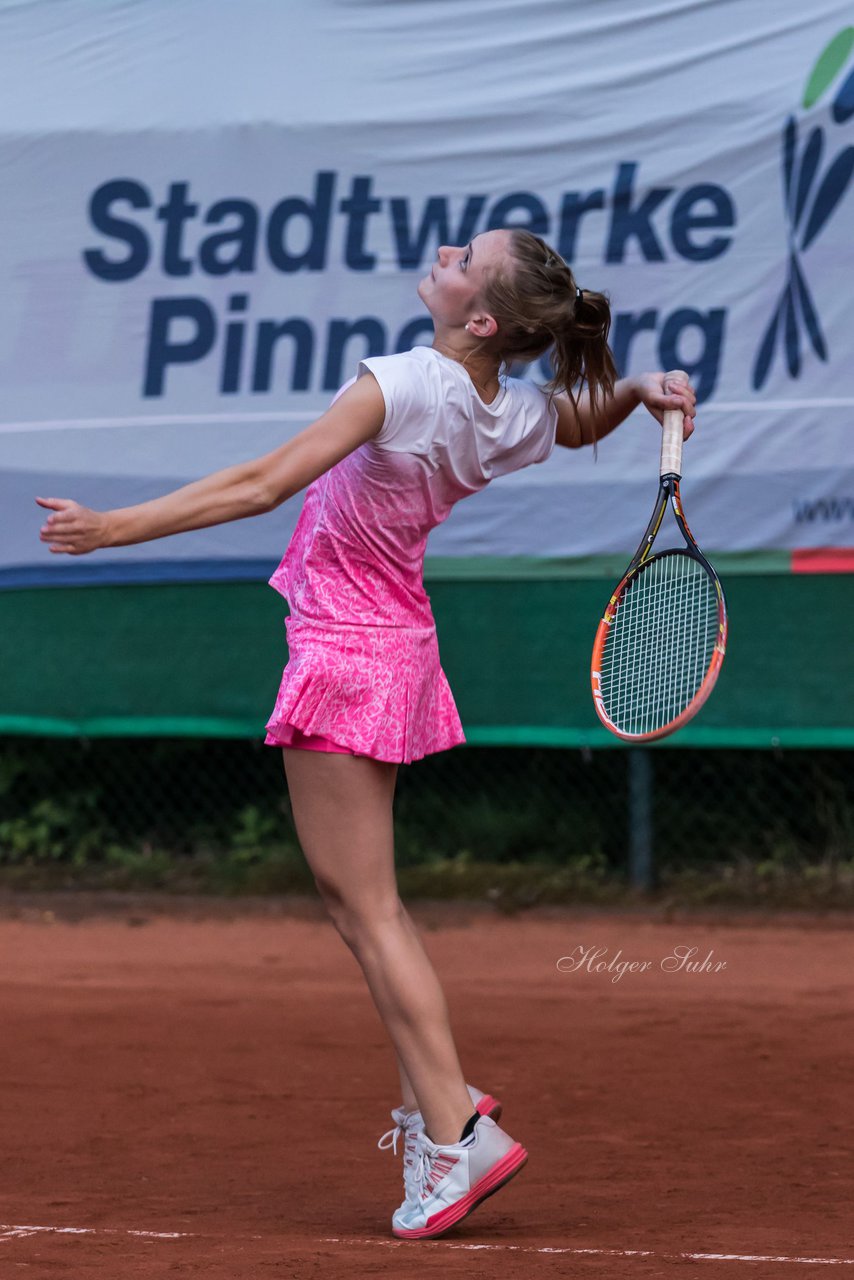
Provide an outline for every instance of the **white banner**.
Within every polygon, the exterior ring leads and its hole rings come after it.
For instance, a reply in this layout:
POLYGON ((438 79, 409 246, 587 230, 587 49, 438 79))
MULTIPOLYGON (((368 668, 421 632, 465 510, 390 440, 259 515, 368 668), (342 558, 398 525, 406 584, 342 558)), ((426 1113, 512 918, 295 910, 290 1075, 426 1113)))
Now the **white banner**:
MULTIPOLYGON (((0 5, 2 260, 0 462, 0 584, 69 580, 69 573, 123 579, 272 571, 299 513, 299 497, 267 517, 71 560, 52 556, 37 539, 42 516, 34 495, 70 497, 100 509, 135 503, 278 445, 320 414, 360 358, 430 342, 430 321, 414 290, 441 243, 463 243, 487 227, 521 224, 543 234, 570 261, 582 285, 610 293, 614 317, 612 343, 622 371, 684 367, 700 396, 697 434, 685 451, 684 499, 696 537, 709 552, 854 545, 854 377, 848 348, 854 317, 850 271, 854 157, 854 36, 847 3, 749 0, 592 6, 545 0, 489 6, 470 0, 437 6, 402 0, 299 3, 54 2, 0 5)), ((570 556, 632 551, 655 493, 658 427, 641 412, 593 453, 557 450, 547 463, 504 479, 462 503, 430 539, 429 554, 570 556)))

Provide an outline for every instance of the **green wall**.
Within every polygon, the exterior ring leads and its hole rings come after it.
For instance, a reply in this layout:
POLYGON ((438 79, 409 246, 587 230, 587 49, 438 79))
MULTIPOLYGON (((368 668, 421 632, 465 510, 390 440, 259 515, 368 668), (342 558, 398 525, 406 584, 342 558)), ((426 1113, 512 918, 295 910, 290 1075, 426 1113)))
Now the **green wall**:
MULTIPOLYGON (((287 606, 265 582, 8 589, 0 593, 0 732, 60 735, 203 735, 260 737, 273 705, 286 653, 283 619, 287 606)), ((594 631, 617 576, 610 564, 546 562, 537 570, 528 562, 432 562, 425 578, 436 616, 441 656, 471 744, 619 746, 596 720, 589 691, 589 660, 594 631)), ((729 651, 716 689, 700 715, 666 745, 725 746, 854 746, 854 575, 763 573, 747 560, 723 574, 731 619, 729 651)))

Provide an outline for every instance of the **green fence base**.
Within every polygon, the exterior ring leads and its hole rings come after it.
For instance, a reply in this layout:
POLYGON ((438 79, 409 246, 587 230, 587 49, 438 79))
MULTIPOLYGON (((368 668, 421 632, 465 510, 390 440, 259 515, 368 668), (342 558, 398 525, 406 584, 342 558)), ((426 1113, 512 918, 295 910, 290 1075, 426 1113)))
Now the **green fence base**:
MULTIPOLYGON (((283 628, 284 601, 264 583, 247 582, 9 590, 0 593, 0 733, 62 736, 153 735, 262 738, 287 656, 283 628)), ((441 563, 427 585, 437 623, 441 656, 471 745, 532 745, 593 748, 621 746, 597 721, 590 696, 589 665, 593 635, 614 583, 613 577, 495 575, 453 577, 441 563)), ((854 575, 799 575, 750 571, 725 580, 731 623, 729 649, 718 684, 699 716, 665 744, 704 747, 854 747, 854 575)))

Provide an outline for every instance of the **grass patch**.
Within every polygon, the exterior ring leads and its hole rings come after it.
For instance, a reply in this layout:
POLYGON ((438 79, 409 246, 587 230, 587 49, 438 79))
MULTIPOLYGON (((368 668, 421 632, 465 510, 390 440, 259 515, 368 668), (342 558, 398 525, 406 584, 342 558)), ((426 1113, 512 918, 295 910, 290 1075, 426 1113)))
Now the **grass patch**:
MULTIPOLYGON (((0 740, 0 885, 29 889, 82 888, 239 896, 316 891, 299 847, 278 753, 245 741, 122 740, 64 741, 19 738, 0 740)), ((513 748, 469 748, 441 754, 400 770, 395 803, 396 863, 404 897, 487 901, 509 911, 543 904, 637 902, 628 874, 631 814, 628 802, 627 753, 513 748)), ((838 752, 671 751, 653 754, 653 799, 656 887, 645 900, 697 904, 850 909, 854 904, 854 801, 850 753, 838 752)))

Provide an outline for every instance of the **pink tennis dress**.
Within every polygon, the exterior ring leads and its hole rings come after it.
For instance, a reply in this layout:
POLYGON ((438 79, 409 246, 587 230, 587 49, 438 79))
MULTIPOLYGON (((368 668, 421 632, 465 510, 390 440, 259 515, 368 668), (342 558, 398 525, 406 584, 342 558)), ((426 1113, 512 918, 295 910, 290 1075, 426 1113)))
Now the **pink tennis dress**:
POLYGON ((381 432, 342 460, 306 488, 303 507, 284 557, 269 583, 287 599, 291 615, 285 619, 289 656, 265 739, 266 745, 295 745, 302 735, 318 735, 354 753, 384 761, 406 763, 466 742, 461 721, 440 660, 435 623, 422 578, 428 532, 447 518, 456 502, 484 487, 493 478, 547 458, 554 448, 557 414, 542 391, 530 383, 507 377, 492 404, 482 402, 462 365, 427 346, 406 353, 365 359, 359 364, 357 378, 369 372, 378 380, 387 408, 381 432))

